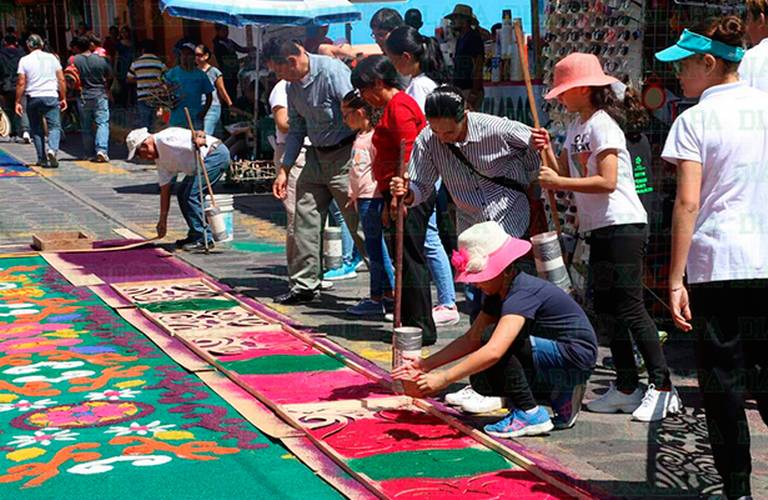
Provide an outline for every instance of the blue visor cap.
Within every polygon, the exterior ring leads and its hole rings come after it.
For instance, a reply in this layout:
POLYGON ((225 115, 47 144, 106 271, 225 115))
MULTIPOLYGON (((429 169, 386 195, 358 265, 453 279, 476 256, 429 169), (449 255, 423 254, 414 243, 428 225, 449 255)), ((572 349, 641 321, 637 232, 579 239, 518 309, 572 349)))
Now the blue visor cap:
POLYGON ((741 61, 745 54, 745 50, 740 47, 733 46, 713 40, 703 35, 692 32, 686 29, 684 30, 676 44, 655 54, 656 59, 662 62, 673 62, 682 60, 697 54, 710 54, 714 56, 728 61, 737 63, 741 61))

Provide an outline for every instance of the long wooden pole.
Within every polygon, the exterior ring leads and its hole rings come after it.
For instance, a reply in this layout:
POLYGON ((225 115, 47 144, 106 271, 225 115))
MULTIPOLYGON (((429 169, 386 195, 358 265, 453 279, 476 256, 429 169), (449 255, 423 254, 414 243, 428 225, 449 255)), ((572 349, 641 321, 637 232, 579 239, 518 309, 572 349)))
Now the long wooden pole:
MULTIPOLYGON (((395 289, 393 323, 393 328, 399 328, 401 324, 402 290, 402 276, 403 256, 404 234, 405 212, 404 196, 400 196, 397 200, 396 235, 395 248, 395 289)), ((405 151, 406 144, 405 140, 401 140, 400 145, 400 158, 398 172, 399 177, 403 178, 406 172, 405 151)))
MULTIPOLYGON (((528 96, 529 104, 533 119, 535 128, 540 128, 541 126, 534 94, 528 62, 527 52, 525 39, 523 35, 521 22, 517 19, 514 23, 514 28, 517 45, 528 96)), ((550 206, 552 217, 557 235, 561 234, 561 228, 558 210, 554 193, 550 190, 546 190, 550 206)), ((549 158, 545 151, 541 151, 540 154, 543 164, 557 171, 556 166, 550 164, 549 158)))
POLYGON ((211 205, 213 208, 217 208, 214 194, 210 180, 201 157, 199 149, 195 143, 194 144, 195 131, 192 119, 188 108, 186 106, 184 109, 190 130, 192 134, 193 145, 195 150, 195 155, 197 166, 201 169, 205 179, 207 188, 211 199, 211 205))

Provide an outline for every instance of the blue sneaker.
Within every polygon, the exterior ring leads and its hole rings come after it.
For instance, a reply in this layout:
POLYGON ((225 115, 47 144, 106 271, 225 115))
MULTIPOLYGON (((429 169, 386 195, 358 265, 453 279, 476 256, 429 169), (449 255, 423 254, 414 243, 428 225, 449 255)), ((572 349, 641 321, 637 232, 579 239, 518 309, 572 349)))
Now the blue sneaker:
POLYGON ((504 438, 510 438, 524 436, 531 436, 544 434, 553 429, 553 424, 546 410, 542 407, 538 406, 536 411, 531 414, 517 408, 511 411, 505 418, 494 424, 485 425, 484 429, 486 433, 492 436, 504 438))
POLYGON ((355 305, 347 309, 346 312, 352 315, 361 317, 370 316, 381 316, 385 314, 384 306, 381 302, 377 302, 368 298, 362 300, 355 305))
POLYGON ((586 384, 579 384, 568 390, 555 392, 552 397, 551 404, 554 414, 553 423, 554 421, 554 429, 561 430, 573 427, 575 424, 582 405, 582 400, 586 390, 586 384))
POLYGON ((323 276, 323 280, 330 281, 338 281, 352 279, 358 277, 353 265, 342 265, 342 267, 335 269, 330 270, 326 272, 323 276))

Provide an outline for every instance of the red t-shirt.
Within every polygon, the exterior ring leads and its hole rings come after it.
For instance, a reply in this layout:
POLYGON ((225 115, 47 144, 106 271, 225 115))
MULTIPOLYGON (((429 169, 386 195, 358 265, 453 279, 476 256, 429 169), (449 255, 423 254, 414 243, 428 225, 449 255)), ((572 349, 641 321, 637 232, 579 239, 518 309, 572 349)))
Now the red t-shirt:
POLYGON ((389 193, 389 180, 398 173, 400 161, 400 141, 405 139, 405 162, 409 161, 415 139, 426 124, 425 116, 414 99, 402 91, 396 94, 387 105, 374 131, 372 142, 377 153, 372 165, 372 170, 380 193, 389 193))

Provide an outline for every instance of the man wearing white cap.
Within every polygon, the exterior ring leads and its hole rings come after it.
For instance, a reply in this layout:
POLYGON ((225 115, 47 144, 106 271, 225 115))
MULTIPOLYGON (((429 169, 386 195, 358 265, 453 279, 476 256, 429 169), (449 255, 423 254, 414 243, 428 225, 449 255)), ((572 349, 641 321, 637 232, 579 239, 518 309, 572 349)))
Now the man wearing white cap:
POLYGON ((170 206, 171 189, 178 173, 186 175, 177 187, 177 196, 180 208, 189 228, 187 238, 175 242, 177 246, 189 251, 213 247, 211 231, 205 227, 203 209, 201 202, 202 182, 198 180, 195 150, 199 150, 211 184, 215 184, 230 164, 229 150, 219 139, 196 130, 194 138, 190 130, 178 127, 171 127, 155 134, 150 134, 146 128, 137 129, 130 132, 126 139, 129 161, 136 155, 145 160, 155 160, 161 193, 159 220, 157 226, 158 237, 163 238, 167 231, 167 219, 170 206))

